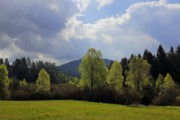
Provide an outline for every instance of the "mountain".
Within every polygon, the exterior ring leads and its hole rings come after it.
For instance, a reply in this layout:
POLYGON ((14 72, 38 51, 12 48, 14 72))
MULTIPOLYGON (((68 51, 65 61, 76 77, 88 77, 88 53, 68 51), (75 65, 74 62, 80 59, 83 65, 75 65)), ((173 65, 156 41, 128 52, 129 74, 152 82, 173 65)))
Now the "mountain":
MULTIPOLYGON (((76 76, 76 77, 80 78, 79 68, 80 62, 81 64, 81 59, 77 60, 75 60, 62 65, 57 67, 57 68, 63 72, 72 76, 76 76)), ((112 61, 113 60, 105 59, 104 60, 104 61, 107 67, 109 67, 112 61)))

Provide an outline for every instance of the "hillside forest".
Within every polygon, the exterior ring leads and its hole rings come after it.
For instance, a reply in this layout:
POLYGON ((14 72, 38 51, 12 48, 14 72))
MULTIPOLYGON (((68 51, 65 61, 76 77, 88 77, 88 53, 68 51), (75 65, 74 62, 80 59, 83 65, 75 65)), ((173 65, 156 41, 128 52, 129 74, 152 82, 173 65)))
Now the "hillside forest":
POLYGON ((156 105, 180 105, 180 86, 179 88, 180 80, 180 45, 175 48, 171 47, 167 53, 161 44, 158 49, 156 54, 152 54, 149 50, 146 49, 143 54, 134 55, 132 54, 130 58, 123 58, 119 61, 114 61, 108 66, 105 65, 102 55, 100 51, 93 48, 90 48, 87 52, 82 58, 79 68, 80 77, 66 74, 59 70, 55 63, 46 62, 40 61, 33 61, 29 58, 24 58, 16 59, 11 64, 8 59, 0 59, 0 99, 5 100, 35 100, 50 99, 48 100, 57 99, 70 99, 92 101, 111 103, 124 104, 142 104, 147 105, 151 104, 156 105))

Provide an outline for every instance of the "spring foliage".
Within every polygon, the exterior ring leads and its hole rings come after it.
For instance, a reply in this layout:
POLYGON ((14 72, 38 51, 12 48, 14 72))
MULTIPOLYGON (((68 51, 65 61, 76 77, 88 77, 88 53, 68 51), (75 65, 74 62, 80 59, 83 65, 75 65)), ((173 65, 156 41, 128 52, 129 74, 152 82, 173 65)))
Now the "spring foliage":
POLYGON ((174 81, 169 73, 167 73, 164 79, 163 88, 164 91, 173 91, 175 89, 175 85, 176 86, 174 81))
POLYGON ((1 65, 0 66, 0 99, 8 99, 10 95, 10 93, 8 89, 9 85, 9 80, 7 66, 3 64, 1 65))
POLYGON ((108 79, 108 81, 107 82, 112 85, 115 86, 116 89, 118 89, 122 88, 123 77, 122 72, 122 66, 121 65, 118 61, 114 61, 109 72, 108 79))
POLYGON ((81 64, 80 63, 79 71, 81 75, 80 86, 84 87, 90 90, 94 87, 100 86, 104 84, 105 84, 106 79, 107 71, 106 67, 102 58, 101 52, 97 50, 96 50, 93 48, 92 48, 88 50, 87 53, 83 56, 81 64))
POLYGON ((158 92, 162 91, 164 80, 164 78, 160 73, 156 81, 155 85, 155 89, 156 93, 160 93, 158 92))
POLYGON ((36 91, 39 93, 44 94, 50 91, 50 77, 46 70, 45 69, 41 69, 39 73, 38 78, 36 82, 36 88, 37 86, 36 91))
POLYGON ((138 57, 133 57, 130 62, 128 68, 129 66, 129 72, 128 70, 126 84, 131 87, 136 89, 137 90, 142 90, 144 86, 145 87, 150 85, 150 77, 151 79, 150 73, 150 69, 151 65, 145 60, 142 59, 138 57))

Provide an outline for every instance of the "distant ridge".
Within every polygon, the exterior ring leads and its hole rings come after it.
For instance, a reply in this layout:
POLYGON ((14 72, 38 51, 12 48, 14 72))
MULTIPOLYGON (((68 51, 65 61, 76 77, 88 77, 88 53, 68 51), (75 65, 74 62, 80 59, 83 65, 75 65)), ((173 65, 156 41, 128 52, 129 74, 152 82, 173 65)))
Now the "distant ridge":
MULTIPOLYGON (((80 62, 81 64, 81 59, 77 60, 75 60, 62 65, 57 67, 57 68, 63 72, 72 76, 74 76, 80 78, 79 68, 80 62)), ((104 60, 104 61, 107 67, 109 67, 112 61, 113 60, 105 59, 104 60)))

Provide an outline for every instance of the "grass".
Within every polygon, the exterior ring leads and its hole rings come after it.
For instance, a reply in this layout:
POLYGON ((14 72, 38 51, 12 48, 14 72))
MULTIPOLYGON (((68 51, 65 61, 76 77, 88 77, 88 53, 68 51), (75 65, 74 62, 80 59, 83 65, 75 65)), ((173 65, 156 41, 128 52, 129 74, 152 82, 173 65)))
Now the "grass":
POLYGON ((0 101, 0 120, 180 120, 180 107, 154 107, 156 106, 144 107, 143 106, 137 107, 125 106, 112 104, 96 103, 89 102, 75 101, 71 101, 67 100, 69 101, 0 101))

